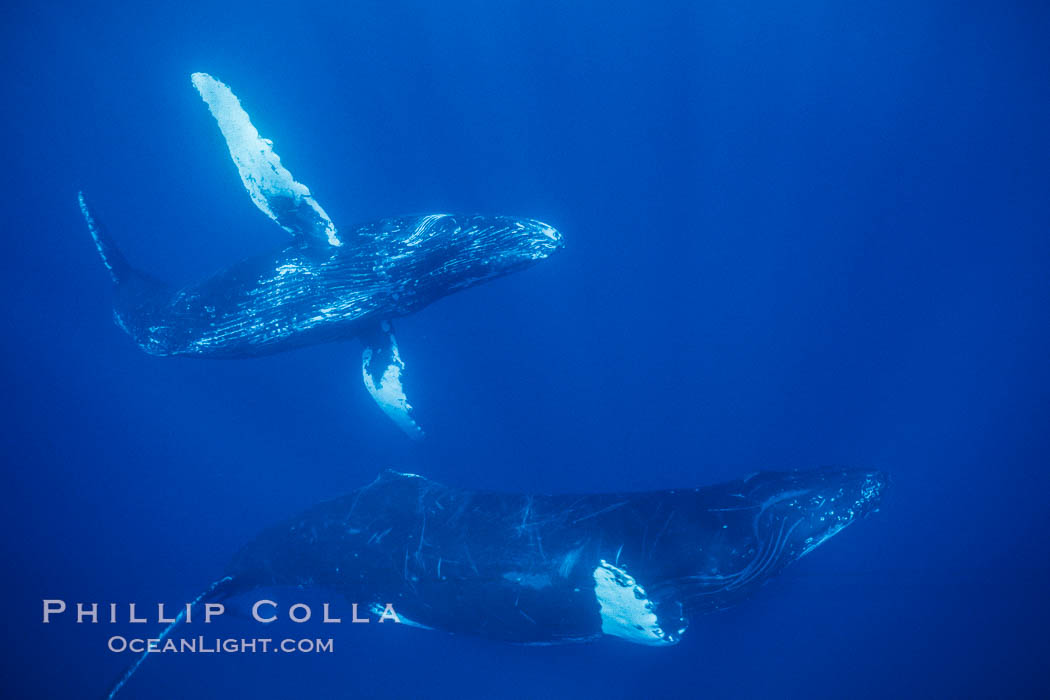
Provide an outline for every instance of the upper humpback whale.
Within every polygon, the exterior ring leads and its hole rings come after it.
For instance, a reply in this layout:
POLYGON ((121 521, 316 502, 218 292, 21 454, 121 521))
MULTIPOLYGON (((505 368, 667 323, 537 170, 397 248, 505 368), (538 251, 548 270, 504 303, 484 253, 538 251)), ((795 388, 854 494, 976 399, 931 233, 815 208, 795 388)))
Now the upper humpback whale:
POLYGON ((404 365, 392 330, 391 319, 409 314, 448 294, 528 266, 549 256, 563 245, 560 233, 543 222, 499 216, 431 214, 384 219, 347 229, 338 229, 305 185, 295 181, 267 140, 261 137, 229 87, 207 74, 195 73, 191 79, 219 125, 245 187, 256 206, 294 238, 292 244, 270 255, 245 259, 198 284, 174 288, 134 269, 122 256, 80 193, 80 207, 103 261, 116 284, 115 321, 148 354, 235 358, 267 354, 309 344, 358 337, 364 344, 362 373, 366 387, 384 411, 410 436, 422 436, 403 388, 404 365))
MULTIPOLYGON (((877 508, 888 479, 882 473, 862 470, 829 469, 790 473, 765 472, 711 487, 634 493, 535 495, 471 491, 443 485, 419 476, 386 471, 368 486, 313 508, 262 533, 235 556, 225 575, 202 592, 189 607, 221 600, 265 585, 318 586, 385 610, 390 605, 402 621, 436 629, 523 644, 557 644, 587 641, 609 636, 644 645, 663 646, 679 642, 693 616, 729 606, 746 597, 787 566, 877 508)), ((111 699, 145 658, 146 652, 131 665, 111 690, 111 699)), ((163 644, 185 617, 185 612, 157 636, 163 644)))

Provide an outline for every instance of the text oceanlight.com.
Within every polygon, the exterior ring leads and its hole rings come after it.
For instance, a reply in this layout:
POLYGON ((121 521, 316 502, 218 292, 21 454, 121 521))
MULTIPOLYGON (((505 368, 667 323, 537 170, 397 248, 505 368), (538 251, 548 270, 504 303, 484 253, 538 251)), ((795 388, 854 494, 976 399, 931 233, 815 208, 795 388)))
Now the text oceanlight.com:
POLYGON ((292 653, 332 653, 334 649, 333 639, 289 639, 275 640, 271 638, 207 638, 200 636, 195 638, 173 639, 160 639, 126 638, 122 636, 114 636, 109 639, 107 647, 113 653, 130 652, 140 654, 144 652, 167 653, 265 653, 269 652, 292 653))

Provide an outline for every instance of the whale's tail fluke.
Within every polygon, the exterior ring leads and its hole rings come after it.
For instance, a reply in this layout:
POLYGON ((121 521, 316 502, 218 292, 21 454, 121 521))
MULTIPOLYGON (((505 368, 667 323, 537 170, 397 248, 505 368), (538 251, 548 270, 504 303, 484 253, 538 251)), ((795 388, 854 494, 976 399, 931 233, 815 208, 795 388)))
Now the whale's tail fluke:
POLYGON ((150 654, 161 647, 166 639, 186 620, 187 612, 195 609, 203 603, 216 601, 225 599, 233 593, 236 584, 234 578, 227 576, 214 582, 202 592, 185 608, 174 619, 156 638, 156 647, 147 647, 127 668, 112 686, 106 696, 106 700, 112 700, 126 684, 150 654))
POLYGON ((86 223, 98 250, 99 254, 115 283, 119 283, 134 274, 133 270, 117 247, 113 243, 105 229, 99 222, 90 207, 83 192, 78 192, 78 200, 81 212, 85 219, 86 223))

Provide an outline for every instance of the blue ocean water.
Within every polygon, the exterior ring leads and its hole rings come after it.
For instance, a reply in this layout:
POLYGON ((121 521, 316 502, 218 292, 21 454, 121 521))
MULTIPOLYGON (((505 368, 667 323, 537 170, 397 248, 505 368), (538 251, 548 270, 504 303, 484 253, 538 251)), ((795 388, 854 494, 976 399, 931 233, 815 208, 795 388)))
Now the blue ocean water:
MULTIPOLYGON (((41 600, 184 603, 218 576, 233 553, 261 529, 394 468, 466 487, 526 491, 616 491, 705 485, 763 470, 850 464, 887 470, 895 480, 882 511, 838 536, 736 608, 694 620, 682 643, 666 650, 615 643, 531 649, 402 628, 338 629, 333 656, 157 656, 128 685, 127 698, 536 697, 1043 697, 1048 688, 1048 436, 1050 258, 1048 16, 1039 3, 784 3, 472 2, 440 3, 179 3, 168 6, 8 4, 0 28, 5 81, 3 193, 8 264, 0 279, 4 308, 5 469, 3 696, 14 698, 99 696, 130 659, 107 651, 106 638, 133 625, 41 624, 41 600), (231 85, 297 177, 309 184, 336 223, 435 211, 500 213, 548 220, 565 234, 566 249, 535 268, 456 294, 397 324, 427 440, 409 443, 362 390, 357 343, 323 345, 249 361, 160 360, 141 353, 111 321, 112 289, 77 211, 76 191, 86 190, 129 260, 162 279, 186 283, 285 240, 246 197, 214 123, 189 82, 192 71, 208 71, 231 85)), ((231 636, 253 629, 232 617, 222 623, 231 636)))

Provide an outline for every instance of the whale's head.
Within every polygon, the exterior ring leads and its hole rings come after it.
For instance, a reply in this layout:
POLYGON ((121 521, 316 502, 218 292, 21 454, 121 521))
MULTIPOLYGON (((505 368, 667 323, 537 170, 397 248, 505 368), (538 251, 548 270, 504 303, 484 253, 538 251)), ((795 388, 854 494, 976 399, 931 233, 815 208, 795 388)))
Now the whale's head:
POLYGON ((680 524, 675 544, 678 561, 686 562, 670 579, 686 600, 686 607, 692 612, 705 612, 735 603, 794 561, 808 554, 854 523, 876 510, 888 483, 887 475, 873 470, 847 469, 822 469, 802 472, 761 472, 741 481, 723 485, 705 497, 699 520, 680 524))
POLYGON ((759 506, 755 516, 754 527, 760 541, 779 551, 779 556, 789 561, 806 555, 850 525, 877 510, 888 482, 887 476, 883 472, 857 469, 822 469, 808 472, 759 474, 750 480, 752 490, 751 497, 759 506))
POLYGON ((468 218, 465 225, 456 235, 462 245, 461 249, 480 271, 489 270, 497 275, 516 270, 547 258, 565 245, 561 233, 552 226, 539 220, 504 217, 485 217, 477 216, 468 218))
POLYGON ((405 282, 407 294, 430 300, 525 268, 545 259, 563 247, 562 235, 553 227, 537 220, 502 216, 458 215, 436 214, 396 220, 396 236, 387 239, 381 254, 392 263, 392 274, 405 282))
POLYGON ((466 288, 482 282, 523 269, 545 259, 564 246, 562 235, 554 227, 536 220, 497 216, 454 217, 445 227, 444 251, 447 255, 447 262, 438 273, 445 275, 450 291, 466 288))

